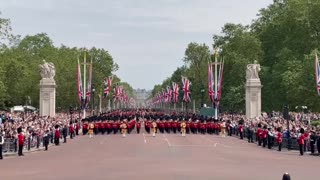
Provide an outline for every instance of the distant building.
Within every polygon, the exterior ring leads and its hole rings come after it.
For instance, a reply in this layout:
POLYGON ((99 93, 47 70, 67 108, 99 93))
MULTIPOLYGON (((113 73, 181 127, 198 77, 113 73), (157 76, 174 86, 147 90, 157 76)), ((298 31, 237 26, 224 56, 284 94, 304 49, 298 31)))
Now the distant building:
POLYGON ((145 107, 145 101, 146 101, 149 96, 150 98, 151 92, 151 90, 139 89, 135 89, 134 92, 134 94, 136 98, 137 107, 142 108, 140 107, 145 107))

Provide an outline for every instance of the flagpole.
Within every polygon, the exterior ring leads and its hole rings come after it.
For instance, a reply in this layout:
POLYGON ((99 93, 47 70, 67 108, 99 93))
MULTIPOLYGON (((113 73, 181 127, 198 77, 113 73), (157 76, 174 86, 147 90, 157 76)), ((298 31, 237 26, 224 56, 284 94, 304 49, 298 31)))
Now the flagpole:
POLYGON ((218 91, 217 93, 218 89, 217 90, 218 83, 218 79, 217 75, 218 77, 218 73, 217 71, 218 67, 216 66, 218 66, 217 57, 218 50, 219 49, 215 48, 215 81, 214 79, 215 83, 214 81, 215 88, 215 92, 214 94, 215 104, 216 102, 215 106, 214 105, 215 111, 215 120, 219 119, 218 118, 218 109, 216 99, 217 101, 217 97, 218 93, 217 95, 218 91))
POLYGON ((83 96, 85 97, 83 103, 84 103, 83 110, 83 119, 86 118, 86 104, 85 102, 87 97, 86 96, 86 51, 84 51, 84 73, 83 71, 84 76, 82 77, 84 77, 83 92, 83 96))

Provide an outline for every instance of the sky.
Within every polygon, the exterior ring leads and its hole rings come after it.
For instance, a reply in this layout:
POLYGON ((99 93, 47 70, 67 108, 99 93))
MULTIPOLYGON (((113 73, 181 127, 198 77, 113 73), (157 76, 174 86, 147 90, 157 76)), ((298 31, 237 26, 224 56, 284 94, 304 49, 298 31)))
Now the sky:
POLYGON ((259 9, 267 7, 274 0, 0 0, 0 7, 1 17, 10 18, 13 33, 25 36, 45 32, 53 41, 56 46, 63 44, 72 47, 92 47, 103 48, 109 51, 113 58, 120 68, 115 74, 119 76, 121 80, 127 82, 135 88, 142 88, 151 90, 155 84, 159 84, 168 77, 179 67, 183 65, 182 61, 186 47, 190 42, 205 43, 211 47, 213 34, 220 34, 222 26, 226 23, 233 23, 250 24, 258 13, 259 9))

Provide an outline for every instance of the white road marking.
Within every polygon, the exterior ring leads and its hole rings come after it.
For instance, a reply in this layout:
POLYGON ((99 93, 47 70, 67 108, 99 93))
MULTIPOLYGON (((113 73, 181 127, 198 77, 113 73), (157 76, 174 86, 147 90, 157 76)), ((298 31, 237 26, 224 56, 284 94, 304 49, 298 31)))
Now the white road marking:
POLYGON ((170 147, 210 147, 210 148, 215 146, 209 145, 174 145, 170 147))
POLYGON ((166 136, 163 134, 164 139, 167 143, 170 148, 172 146, 166 136))
POLYGON ((142 133, 144 138, 144 143, 147 143, 146 137, 144 133, 142 133))

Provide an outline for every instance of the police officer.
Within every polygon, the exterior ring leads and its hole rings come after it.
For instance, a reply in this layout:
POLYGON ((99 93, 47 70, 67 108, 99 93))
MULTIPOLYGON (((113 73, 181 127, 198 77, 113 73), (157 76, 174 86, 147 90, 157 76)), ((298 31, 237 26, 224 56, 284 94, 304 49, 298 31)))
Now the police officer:
POLYGON ((43 138, 43 143, 45 147, 45 151, 47 151, 48 150, 49 140, 50 137, 49 130, 46 130, 44 135, 43 138))
POLYGON ((63 139, 64 139, 63 143, 66 143, 67 142, 66 139, 68 133, 68 129, 66 124, 62 130, 63 139))
POLYGON ((310 138, 310 142, 311 154, 314 154, 315 152, 315 146, 314 148, 317 138, 315 133, 316 132, 312 130, 311 133, 310 138))

